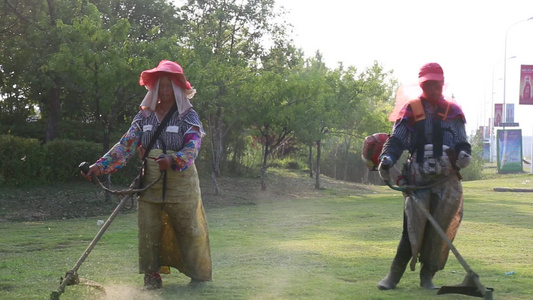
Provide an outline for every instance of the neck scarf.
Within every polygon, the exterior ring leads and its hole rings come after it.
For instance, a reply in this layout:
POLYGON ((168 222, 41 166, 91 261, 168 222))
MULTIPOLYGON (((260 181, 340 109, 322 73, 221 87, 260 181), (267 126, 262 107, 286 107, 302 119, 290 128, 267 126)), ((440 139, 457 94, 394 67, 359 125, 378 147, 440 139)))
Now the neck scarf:
MULTIPOLYGON (((186 91, 182 88, 175 84, 174 81, 171 81, 173 89, 175 99, 177 107, 180 117, 191 108, 193 107, 189 99, 193 98, 196 92, 195 88, 186 91)), ((140 108, 143 112, 146 111, 149 113, 154 112, 158 102, 159 78, 156 84, 152 89, 148 91, 141 103, 140 108)))

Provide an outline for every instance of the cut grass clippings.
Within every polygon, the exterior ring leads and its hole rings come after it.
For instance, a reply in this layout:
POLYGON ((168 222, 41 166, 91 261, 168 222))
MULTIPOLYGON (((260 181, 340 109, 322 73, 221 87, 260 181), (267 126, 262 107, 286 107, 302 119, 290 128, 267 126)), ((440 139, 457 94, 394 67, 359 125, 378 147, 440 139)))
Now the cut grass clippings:
MULTIPOLYGON (((206 207, 213 263, 213 281, 197 287, 188 286, 189 279, 173 269, 171 275, 163 275, 164 288, 156 291, 142 291, 142 277, 137 270, 137 225, 135 212, 118 216, 79 270, 80 277, 94 281, 104 286, 106 293, 86 285, 68 286, 61 299, 441 299, 476 299, 460 295, 436 295, 436 291, 423 290, 418 285, 418 270, 414 272, 407 270, 397 288, 390 291, 379 291, 375 286, 387 273, 401 233, 403 201, 400 193, 383 186, 367 186, 330 181, 326 181, 324 190, 298 197, 255 199, 242 205, 206 207)), ((492 187, 501 186, 531 188, 533 176, 528 174, 499 176, 489 180, 464 182, 465 206, 464 218, 454 244, 485 286, 494 288, 494 299, 533 299, 533 198, 532 194, 492 192, 492 187)), ((70 270, 98 231, 97 220, 108 218, 104 216, 97 218, 88 218, 35 222, 0 222, 0 299, 48 299, 51 292, 57 289, 60 277, 70 270)), ((436 274, 434 281, 437 285, 455 285, 461 283, 467 273, 451 253, 446 268, 436 274)), ((300 181, 312 180, 301 175, 300 181)))

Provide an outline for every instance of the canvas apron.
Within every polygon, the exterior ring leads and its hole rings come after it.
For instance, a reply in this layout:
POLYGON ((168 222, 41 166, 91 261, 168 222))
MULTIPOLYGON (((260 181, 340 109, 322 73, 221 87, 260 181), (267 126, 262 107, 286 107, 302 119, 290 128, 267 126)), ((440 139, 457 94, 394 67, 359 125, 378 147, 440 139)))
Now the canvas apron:
POLYGON ((415 201, 419 201, 432 215, 451 241, 453 241, 457 232, 463 216, 463 195, 461 183, 455 172, 445 151, 448 147, 443 145, 443 155, 438 158, 433 158, 433 145, 426 145, 424 149, 424 163, 417 163, 415 152, 409 159, 406 165, 406 173, 409 184, 420 186, 425 186, 439 181, 439 184, 427 189, 416 190, 405 194, 405 211, 407 218, 408 233, 412 251, 412 259, 410 265, 411 270, 415 270, 417 260, 434 272, 444 268, 449 254, 449 248, 419 208, 415 201))
MULTIPOLYGON (((208 228, 205 213, 202 202, 198 176, 196 168, 193 163, 187 170, 180 172, 168 170, 167 177, 166 192, 164 202, 162 198, 162 185, 161 181, 145 192, 139 197, 138 206, 139 250, 139 263, 140 273, 150 273, 154 272, 169 273, 169 267, 173 267, 191 278, 199 280, 211 280, 212 275, 208 228)), ((148 159, 143 179, 145 183, 154 181, 159 175, 159 169, 157 164, 154 160, 148 159)), ((150 152, 149 157, 156 157, 163 152, 154 148, 150 152)), ((174 153, 168 150, 168 154, 174 153)))

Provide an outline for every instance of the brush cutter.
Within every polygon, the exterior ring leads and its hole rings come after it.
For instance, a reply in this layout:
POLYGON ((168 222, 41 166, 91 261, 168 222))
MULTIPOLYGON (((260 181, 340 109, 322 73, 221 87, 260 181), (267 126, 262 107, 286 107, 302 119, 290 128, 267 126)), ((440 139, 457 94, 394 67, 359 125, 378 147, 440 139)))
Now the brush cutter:
MULTIPOLYGON (((71 270, 66 272, 65 277, 61 277, 59 286, 57 290, 52 292, 50 296, 50 300, 59 300, 60 295, 64 293, 66 285, 74 285, 80 283, 80 279, 77 273, 77 271, 87 257, 118 214, 121 209, 126 202, 133 197, 134 194, 140 193, 151 187, 162 178, 163 171, 158 178, 144 188, 136 189, 139 178, 139 176, 131 183, 128 189, 122 190, 111 190, 102 185, 102 184, 93 173, 91 177, 92 182, 98 185, 102 190, 118 196, 122 198, 117 206, 88 246, 71 270)), ((86 174, 89 169, 89 163, 84 162, 79 165, 80 170, 86 174)), ((103 287, 97 284, 93 283, 91 285, 103 290, 103 287)))
MULTIPOLYGON (((492 300, 493 288, 487 288, 480 282, 478 274, 473 271, 455 247, 437 222, 425 207, 420 202, 415 199, 415 201, 420 209, 433 226, 461 264, 467 273, 462 283, 463 284, 452 286, 442 286, 436 294, 450 294, 450 293, 467 295, 469 296, 480 297, 486 300, 492 300)), ((435 185, 427 186, 409 186, 395 187, 387 180, 384 181, 391 189, 407 193, 409 193, 415 190, 428 189, 435 185)))

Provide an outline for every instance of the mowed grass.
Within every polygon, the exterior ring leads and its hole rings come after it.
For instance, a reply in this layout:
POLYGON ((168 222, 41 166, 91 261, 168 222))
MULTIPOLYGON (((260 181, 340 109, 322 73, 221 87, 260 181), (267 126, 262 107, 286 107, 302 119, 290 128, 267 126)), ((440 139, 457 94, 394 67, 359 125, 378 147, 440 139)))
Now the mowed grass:
MULTIPOLYGON (((339 184, 331 185, 325 184, 326 189, 313 196, 291 197, 284 199, 264 199, 247 205, 207 208, 213 264, 213 281, 198 287, 187 286, 189 279, 175 270, 169 275, 163 275, 164 289, 155 291, 142 291, 142 278, 137 269, 137 225, 135 213, 119 215, 79 270, 80 277, 97 282, 105 287, 105 293, 86 285, 68 286, 60 299, 434 299, 475 299, 460 295, 436 295, 436 291, 423 290, 418 285, 418 271, 407 271, 397 288, 391 291, 379 291, 376 287, 378 281, 387 273, 401 233, 403 202, 401 194, 382 186, 366 186, 349 184, 339 189, 339 184)), ((454 244, 485 286, 494 288, 494 299, 533 299, 533 193, 500 193, 491 191, 493 187, 510 187, 533 188, 533 176, 528 174, 496 176, 489 180, 465 182, 465 210, 464 219, 454 244)), ((24 223, 0 223, 0 299, 48 299, 51 292, 57 289, 60 277, 70 270, 98 231, 97 218, 24 223)), ((466 273, 451 252, 446 268, 437 273, 434 282, 438 285, 453 285, 462 283, 466 273)))

